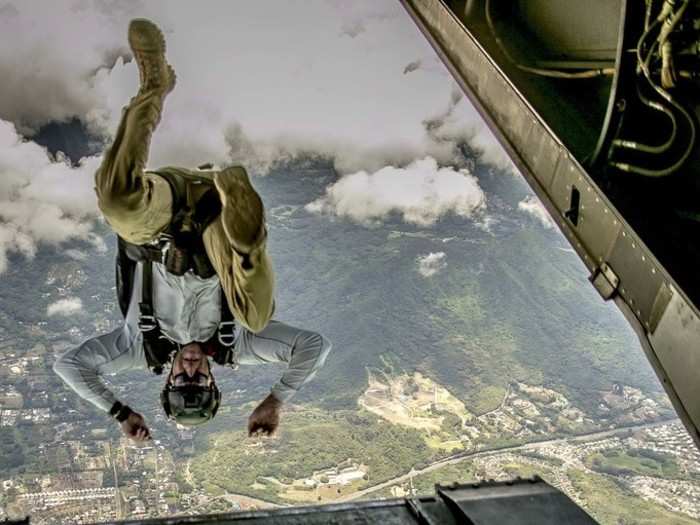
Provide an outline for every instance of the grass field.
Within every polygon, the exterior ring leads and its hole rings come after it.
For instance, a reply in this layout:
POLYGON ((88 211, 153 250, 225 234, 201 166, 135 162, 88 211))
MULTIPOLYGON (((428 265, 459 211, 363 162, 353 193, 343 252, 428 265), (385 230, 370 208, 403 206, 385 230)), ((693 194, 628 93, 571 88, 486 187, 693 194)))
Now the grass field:
POLYGON ((590 468, 599 472, 615 475, 633 474, 655 476, 670 479, 678 478, 681 474, 678 464, 672 457, 664 454, 647 452, 632 449, 627 451, 616 450, 594 453, 586 458, 586 465, 590 468))
MULTIPOLYGON (((420 431, 389 424, 369 412, 339 411, 330 414, 315 409, 286 413, 278 437, 269 439, 248 439, 243 431, 219 432, 208 436, 209 446, 207 451, 198 457, 191 467, 195 482, 212 490, 249 495, 279 502, 285 501, 285 495, 294 500, 299 500, 298 490, 288 495, 289 486, 312 476, 315 472, 334 467, 349 460, 371 466, 367 475, 372 483, 377 483, 436 458, 438 454, 427 446, 420 431)), ((353 490, 360 488, 368 482, 353 485, 353 490)))

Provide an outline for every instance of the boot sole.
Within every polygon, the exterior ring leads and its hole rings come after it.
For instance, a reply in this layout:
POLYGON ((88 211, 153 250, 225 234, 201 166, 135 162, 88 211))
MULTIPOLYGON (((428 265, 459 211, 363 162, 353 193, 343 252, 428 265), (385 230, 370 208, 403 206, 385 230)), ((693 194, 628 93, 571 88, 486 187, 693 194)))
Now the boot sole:
POLYGON ((134 53, 137 51, 154 52, 159 52, 165 54, 166 50, 166 41, 162 32, 156 24, 146 19, 137 18, 132 20, 129 25, 128 36, 129 45, 134 53), (149 39, 156 44, 152 47, 141 47, 144 42, 139 42, 139 35, 149 35, 156 38, 149 39))
POLYGON ((166 41, 163 33, 157 25, 148 19, 137 18, 130 21, 128 32, 128 38, 129 44, 135 59, 138 63, 137 53, 156 53, 162 56, 163 62, 168 73, 169 80, 165 82, 163 86, 166 94, 171 92, 174 88, 176 83, 176 76, 173 68, 166 60, 165 55, 167 48, 166 41), (148 46, 143 45, 146 40, 154 45, 148 46), (149 38, 140 38, 146 34, 149 38))

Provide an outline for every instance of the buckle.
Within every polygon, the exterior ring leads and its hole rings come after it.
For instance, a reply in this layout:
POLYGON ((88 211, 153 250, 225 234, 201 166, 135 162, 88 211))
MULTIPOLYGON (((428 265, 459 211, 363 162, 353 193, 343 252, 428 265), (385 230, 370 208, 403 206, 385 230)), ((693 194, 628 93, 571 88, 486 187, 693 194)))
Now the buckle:
POLYGON ((156 318, 152 315, 147 315, 141 314, 139 317, 138 326, 141 331, 150 331, 154 329, 158 326, 156 318))
POLYGON ((221 345, 227 347, 233 346, 235 339, 235 321, 223 321, 219 323, 218 332, 218 340, 221 345), (221 333, 224 331, 221 329, 228 326, 231 326, 232 328, 230 333, 221 333))

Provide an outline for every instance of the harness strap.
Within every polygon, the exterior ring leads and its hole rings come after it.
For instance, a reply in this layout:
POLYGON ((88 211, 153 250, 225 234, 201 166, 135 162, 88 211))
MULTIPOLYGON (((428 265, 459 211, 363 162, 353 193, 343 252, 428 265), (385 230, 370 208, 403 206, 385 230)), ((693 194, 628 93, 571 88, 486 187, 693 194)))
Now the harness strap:
POLYGON ((235 323, 233 315, 229 307, 227 299, 222 287, 220 287, 221 303, 221 316, 219 325, 217 329, 217 335, 218 341, 222 346, 227 347, 233 346, 235 339, 235 323))
POLYGON ((160 375, 163 371, 163 366, 169 359, 173 351, 179 348, 178 344, 163 336, 157 319, 154 314, 153 303, 153 263, 149 260, 145 260, 143 264, 142 280, 141 301, 139 305, 140 314, 138 324, 143 336, 144 351, 148 366, 155 374, 160 375))
POLYGON ((204 230, 221 212, 222 207, 218 192, 215 188, 211 188, 202 196, 198 202, 192 217, 193 224, 197 232, 200 236, 203 234, 204 230))
POLYGON ((160 328, 157 320, 154 315, 153 306, 153 280, 152 276, 153 270, 151 260, 145 260, 142 266, 142 280, 141 301, 139 305, 140 314, 139 319, 139 328, 144 335, 144 339, 158 339, 160 336, 160 328))

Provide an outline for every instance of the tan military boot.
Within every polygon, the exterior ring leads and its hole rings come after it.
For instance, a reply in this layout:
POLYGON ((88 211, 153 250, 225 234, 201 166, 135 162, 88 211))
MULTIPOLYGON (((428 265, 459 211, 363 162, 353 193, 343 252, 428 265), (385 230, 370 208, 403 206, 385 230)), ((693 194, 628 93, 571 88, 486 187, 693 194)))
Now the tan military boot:
POLYGON ((164 35, 154 23, 146 19, 135 19, 130 22, 128 32, 128 41, 139 69, 140 85, 139 95, 152 90, 161 90, 164 96, 175 88, 176 78, 173 68, 167 63, 165 56, 166 46, 164 35))
POLYGON ((225 169, 215 174, 214 181, 222 203, 222 221, 226 235, 234 250, 243 254, 248 254, 263 241, 266 233, 264 226, 264 207, 260 197, 251 184, 245 168, 234 166, 225 169))

